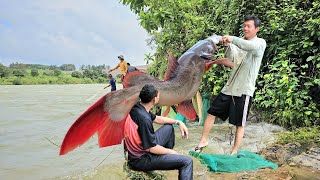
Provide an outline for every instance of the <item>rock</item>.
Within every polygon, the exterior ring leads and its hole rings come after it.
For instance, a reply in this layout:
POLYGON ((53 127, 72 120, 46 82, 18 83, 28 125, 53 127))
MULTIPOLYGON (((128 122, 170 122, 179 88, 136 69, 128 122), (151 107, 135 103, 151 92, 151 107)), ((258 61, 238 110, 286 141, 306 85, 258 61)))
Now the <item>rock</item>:
POLYGON ((305 166, 314 168, 320 170, 320 148, 316 147, 312 147, 306 152, 304 152, 299 155, 295 156, 291 158, 290 157, 290 162, 291 161, 298 164, 305 166))
POLYGON ((297 164, 293 162, 291 162, 290 161, 289 166, 297 166, 297 164))

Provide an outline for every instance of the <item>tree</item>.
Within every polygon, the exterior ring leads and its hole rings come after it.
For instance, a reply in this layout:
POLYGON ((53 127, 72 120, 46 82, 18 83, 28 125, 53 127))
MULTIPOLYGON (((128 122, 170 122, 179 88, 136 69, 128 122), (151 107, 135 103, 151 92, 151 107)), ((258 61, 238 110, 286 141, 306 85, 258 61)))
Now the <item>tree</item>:
POLYGON ((11 72, 10 73, 10 69, 7 67, 1 64, 0 65, 0 78, 9 77, 11 72))
POLYGON ((75 71, 76 69, 74 64, 64 64, 60 66, 60 69, 64 71, 75 71))
POLYGON ((19 77, 23 77, 27 76, 28 73, 27 72, 25 69, 13 69, 13 75, 19 77))
POLYGON ((36 77, 34 76, 39 76, 39 71, 36 69, 32 69, 31 72, 31 76, 36 77))
POLYGON ((78 78, 82 78, 83 77, 82 73, 78 71, 73 71, 75 72, 72 72, 71 76, 74 77, 78 78))
POLYGON ((55 70, 54 71, 54 76, 58 76, 62 75, 62 71, 58 69, 57 69, 55 70))

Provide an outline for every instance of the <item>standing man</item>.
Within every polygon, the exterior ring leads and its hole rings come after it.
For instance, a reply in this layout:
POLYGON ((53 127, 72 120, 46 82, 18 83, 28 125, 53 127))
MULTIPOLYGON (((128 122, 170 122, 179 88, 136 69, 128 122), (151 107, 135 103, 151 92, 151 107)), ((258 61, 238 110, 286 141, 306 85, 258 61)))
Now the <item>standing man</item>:
POLYGON ((229 60, 233 61, 233 68, 229 79, 220 93, 212 103, 208 111, 208 115, 204 125, 201 139, 198 145, 194 150, 200 153, 208 144, 208 136, 214 124, 216 116, 225 121, 228 117, 230 123, 236 126, 236 131, 234 144, 230 155, 236 154, 238 150, 244 135, 244 129, 253 95, 255 90, 255 86, 256 80, 266 46, 265 40, 257 37, 257 33, 259 30, 260 20, 254 16, 245 16, 243 29, 244 37, 242 38, 231 36, 223 36, 223 43, 228 46, 227 48, 226 55, 229 60))
POLYGON ((116 91, 116 81, 113 77, 112 74, 110 74, 108 75, 109 79, 109 85, 108 85, 105 87, 103 88, 105 89, 111 86, 111 91, 116 91))
POLYGON ((121 80, 122 82, 123 78, 126 74, 128 70, 127 63, 124 59, 124 57, 125 56, 122 55, 118 56, 119 61, 120 59, 120 63, 116 66, 110 70, 109 69, 109 73, 120 67, 121 76, 121 80))
POLYGON ((184 123, 167 117, 157 116, 150 112, 150 110, 159 100, 159 93, 153 85, 146 84, 142 89, 139 96, 141 101, 134 105, 125 123, 124 134, 124 140, 125 146, 128 151, 128 162, 131 167, 132 168, 139 171, 166 170, 179 170, 179 180, 189 180, 193 178, 193 165, 192 158, 178 154, 173 148, 175 144, 175 136, 173 124, 179 125, 180 132, 183 138, 188 138, 188 130, 184 123), (164 125, 154 132, 153 123, 164 124, 164 125))

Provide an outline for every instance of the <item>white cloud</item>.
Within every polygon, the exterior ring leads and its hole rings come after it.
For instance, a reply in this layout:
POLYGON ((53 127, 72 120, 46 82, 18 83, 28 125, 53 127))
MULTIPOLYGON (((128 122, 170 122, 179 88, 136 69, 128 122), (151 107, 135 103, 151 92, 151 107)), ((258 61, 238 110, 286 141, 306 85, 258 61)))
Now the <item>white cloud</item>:
POLYGON ((7 64, 17 61, 27 63, 36 63, 60 65, 66 63, 70 63, 78 65, 85 64, 107 64, 113 66, 118 63, 117 55, 123 54, 128 62, 134 65, 138 65, 145 64, 144 58, 144 54, 151 51, 147 44, 148 35, 138 23, 137 18, 129 9, 116 1, 90 0, 66 0, 44 1, 19 1, 9 0, 0 2, 0 62, 7 64))

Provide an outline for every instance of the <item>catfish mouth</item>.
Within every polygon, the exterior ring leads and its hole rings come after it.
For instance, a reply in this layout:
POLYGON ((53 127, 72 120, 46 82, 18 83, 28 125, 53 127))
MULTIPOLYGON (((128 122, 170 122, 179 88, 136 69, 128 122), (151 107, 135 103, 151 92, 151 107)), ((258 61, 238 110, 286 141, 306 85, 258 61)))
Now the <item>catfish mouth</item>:
POLYGON ((206 60, 207 61, 212 61, 212 57, 213 55, 211 54, 215 54, 217 52, 218 48, 216 44, 214 44, 213 47, 208 46, 210 47, 208 47, 208 52, 206 52, 202 51, 200 57, 206 60))
POLYGON ((202 58, 208 61, 211 61, 212 55, 213 54, 204 52, 199 56, 202 58))

